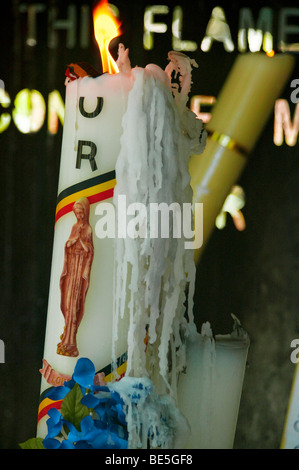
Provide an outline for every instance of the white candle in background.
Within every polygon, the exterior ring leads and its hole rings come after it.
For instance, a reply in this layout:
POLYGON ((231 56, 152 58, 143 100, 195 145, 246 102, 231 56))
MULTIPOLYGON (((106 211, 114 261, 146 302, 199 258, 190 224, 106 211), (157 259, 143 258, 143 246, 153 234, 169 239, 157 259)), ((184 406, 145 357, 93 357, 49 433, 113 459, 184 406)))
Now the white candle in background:
POLYGON ((191 334, 187 344, 187 362, 186 373, 180 375, 178 386, 178 406, 190 425, 191 431, 183 448, 188 449, 229 449, 233 448, 234 439, 241 396, 249 343, 249 339, 245 333, 238 336, 237 329, 230 335, 217 335, 213 338, 209 323, 203 325, 201 334, 197 333, 191 334))

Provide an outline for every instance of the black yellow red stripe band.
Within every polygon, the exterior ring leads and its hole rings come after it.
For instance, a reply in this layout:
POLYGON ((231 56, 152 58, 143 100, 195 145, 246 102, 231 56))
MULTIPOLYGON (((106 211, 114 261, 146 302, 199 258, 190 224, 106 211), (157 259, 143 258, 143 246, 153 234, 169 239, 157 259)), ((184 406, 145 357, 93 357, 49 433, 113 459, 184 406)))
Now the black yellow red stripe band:
POLYGON ((115 171, 111 171, 106 173, 73 185, 61 192, 58 196, 56 210, 55 223, 64 215, 72 210, 74 202, 79 198, 84 196, 88 198, 90 204, 96 203, 104 200, 113 197, 114 188, 116 184, 115 171))
MULTIPOLYGON (((105 376, 104 381, 108 383, 115 379, 116 374, 117 372, 117 380, 121 379, 125 374, 127 366, 127 352, 117 359, 116 366, 116 372, 111 370, 111 365, 107 366, 98 372, 104 372, 105 376)), ((53 387, 50 387, 41 394, 40 398, 40 402, 38 410, 38 414, 37 425, 43 417, 47 416, 49 409, 53 408, 60 409, 63 400, 52 400, 47 397, 48 392, 53 387)))

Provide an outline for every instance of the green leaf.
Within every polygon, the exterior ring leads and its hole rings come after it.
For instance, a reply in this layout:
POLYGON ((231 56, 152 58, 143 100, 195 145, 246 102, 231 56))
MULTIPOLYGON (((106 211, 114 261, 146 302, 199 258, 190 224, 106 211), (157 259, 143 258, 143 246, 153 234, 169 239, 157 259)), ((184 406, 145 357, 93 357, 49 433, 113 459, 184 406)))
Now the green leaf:
POLYGON ((85 406, 81 404, 81 400, 83 397, 83 395, 79 385, 76 383, 74 386, 66 396, 63 401, 61 407, 61 413, 64 419, 70 422, 75 426, 78 431, 80 431, 80 423, 82 419, 90 414, 90 410, 85 406))
POLYGON ((19 444, 19 446, 23 449, 45 449, 43 445, 43 438, 31 438, 24 442, 19 444))

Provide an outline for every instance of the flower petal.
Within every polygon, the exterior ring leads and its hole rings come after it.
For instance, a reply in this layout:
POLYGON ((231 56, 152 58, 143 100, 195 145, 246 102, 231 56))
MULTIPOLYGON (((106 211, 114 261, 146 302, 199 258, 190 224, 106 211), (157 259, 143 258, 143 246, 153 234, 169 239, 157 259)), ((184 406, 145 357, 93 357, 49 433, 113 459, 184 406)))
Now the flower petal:
POLYGON ((62 449, 75 449, 75 445, 71 442, 67 440, 63 440, 61 443, 61 444, 59 448, 62 449))
POLYGON ((56 401, 57 400, 64 399, 67 394, 70 390, 68 387, 62 386, 57 386, 59 387, 54 387, 50 389, 50 390, 45 393, 46 397, 51 399, 52 400, 56 401))
POLYGON ((62 416, 60 412, 55 408, 52 408, 48 410, 48 415, 55 424, 56 424, 62 421, 62 416))
POLYGON ((43 440, 43 444, 45 448, 46 449, 59 449, 61 444, 59 440, 52 438, 46 438, 43 440))
POLYGON ((72 378, 80 385, 86 388, 91 389, 93 388, 94 384, 95 369, 94 365, 90 359, 86 358, 81 358, 77 361, 72 378))

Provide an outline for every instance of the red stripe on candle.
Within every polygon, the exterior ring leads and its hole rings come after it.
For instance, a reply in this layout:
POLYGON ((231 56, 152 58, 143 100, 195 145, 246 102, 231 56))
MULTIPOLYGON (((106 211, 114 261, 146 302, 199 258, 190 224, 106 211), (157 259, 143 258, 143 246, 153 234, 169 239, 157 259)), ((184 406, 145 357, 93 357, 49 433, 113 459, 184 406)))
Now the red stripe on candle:
MULTIPOLYGON (((115 188, 112 188, 107 190, 100 193, 94 194, 96 195, 88 196, 87 199, 88 199, 90 204, 93 204, 113 197, 114 189, 115 188)), ((75 201, 71 203, 66 205, 59 210, 56 215, 55 219, 55 223, 64 215, 72 211, 73 207, 75 201)))
POLYGON ((61 208, 57 213, 55 219, 55 223, 64 215, 72 211, 72 210, 74 203, 74 202, 71 203, 61 208))
POLYGON ((59 401, 54 401, 48 405, 43 408, 39 413, 38 416, 37 423, 39 423, 39 422, 42 418, 48 414, 48 412, 51 408, 55 408, 59 410, 61 407, 62 401, 64 400, 57 400, 59 401))
POLYGON ((89 203, 92 204, 99 202, 106 199, 111 198, 113 197, 114 189, 115 188, 112 188, 102 192, 88 197, 89 203))

